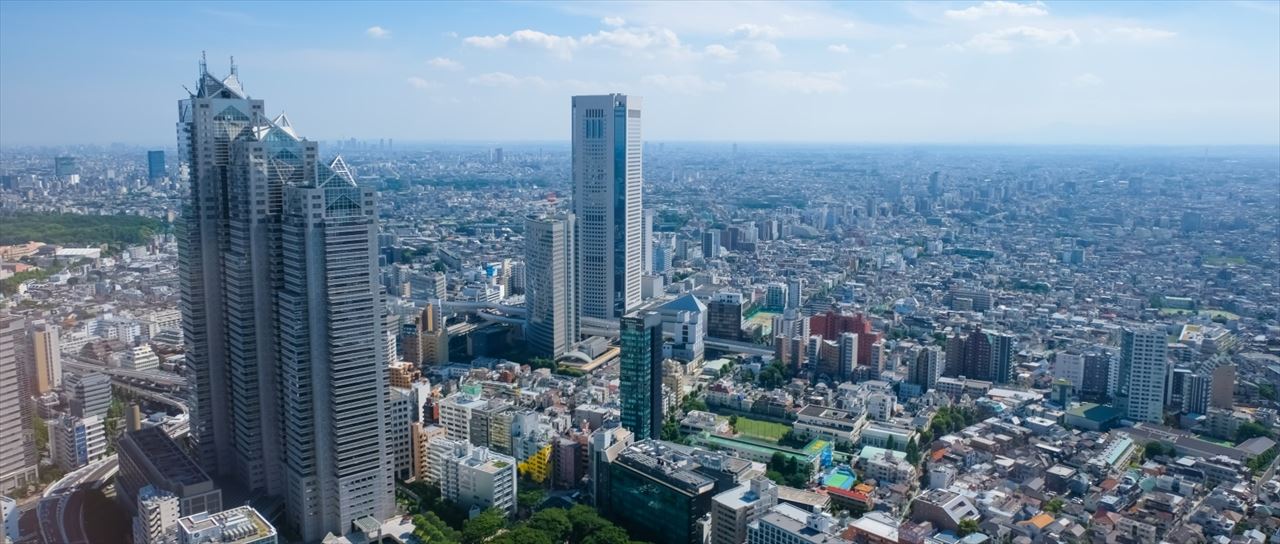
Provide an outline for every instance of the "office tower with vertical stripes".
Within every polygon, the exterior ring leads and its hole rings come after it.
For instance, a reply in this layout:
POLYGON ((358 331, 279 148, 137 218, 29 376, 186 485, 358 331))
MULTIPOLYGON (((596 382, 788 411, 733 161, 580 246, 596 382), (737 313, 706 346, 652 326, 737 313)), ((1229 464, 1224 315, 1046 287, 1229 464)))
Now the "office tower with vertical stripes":
POLYGON ((583 317, 602 319, 617 319, 638 306, 641 301, 641 278, 643 262, 641 99, 621 94, 572 97, 572 145, 573 211, 577 219, 576 235, 580 297, 580 311, 583 317))
POLYGON ((576 266, 574 240, 575 218, 571 213, 553 217, 527 218, 525 225, 526 285, 526 306, 528 310, 528 341, 532 353, 542 357, 556 358, 566 354, 579 339, 579 316, 577 306, 576 266))
POLYGON ((388 383, 377 255, 376 199, 374 190, 357 186, 340 156, 327 166, 318 166, 314 183, 286 188, 282 232, 282 284, 278 294, 279 355, 286 506, 288 518, 307 542, 321 539, 327 531, 345 533, 355 519, 370 516, 381 521, 394 513, 393 459, 389 453, 387 426, 388 383))

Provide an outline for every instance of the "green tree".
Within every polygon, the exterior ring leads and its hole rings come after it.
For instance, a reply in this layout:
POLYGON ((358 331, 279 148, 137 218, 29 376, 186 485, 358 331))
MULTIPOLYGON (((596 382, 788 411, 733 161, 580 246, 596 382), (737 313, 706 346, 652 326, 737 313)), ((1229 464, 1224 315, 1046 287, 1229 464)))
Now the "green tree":
POLYGON ((1237 428, 1236 439, 1237 443, 1242 442, 1257 437, 1270 437, 1271 434, 1268 428, 1256 422, 1244 422, 1237 428))
POLYGON ((569 518, 567 511, 561 508, 547 508, 536 513, 526 522, 525 527, 543 532, 556 542, 562 542, 569 538, 573 531, 573 525, 569 518))
POLYGON ((599 515, 594 509, 583 505, 576 505, 568 511, 567 516, 572 526, 570 542, 574 544, 580 544, 588 536, 613 525, 599 515))
POLYGON ((505 527, 507 520, 504 512, 494 508, 489 508, 464 523, 461 538, 462 544, 478 544, 493 536, 505 527))
POLYGON ((968 518, 961 521, 956 535, 963 537, 976 532, 979 530, 979 524, 977 518, 968 518))
POLYGON ((621 528, 614 525, 609 525, 587 536, 583 539, 582 544, 628 544, 630 539, 626 531, 621 528))
POLYGON ((737 431, 738 415, 731 415, 728 421, 730 428, 736 433, 737 431))
POLYGON ((1065 503, 1061 498, 1055 497, 1042 506, 1043 510, 1047 512, 1056 514, 1061 512, 1065 503))
POLYGON ((905 450, 906 456, 906 460, 914 466, 918 466, 921 460, 920 450, 916 440, 913 438, 908 443, 905 450))
POLYGON ((517 497, 517 504, 519 509, 526 512, 538 505, 545 498, 546 492, 541 487, 532 487, 519 490, 517 497))
POLYGON ((663 424, 661 431, 661 439, 670 442, 675 442, 679 441, 681 436, 680 434, 679 425, 673 418, 668 418, 663 424))
POLYGON ((889 436, 886 441, 886 449, 892 450, 896 448, 896 441, 893 436, 889 436))

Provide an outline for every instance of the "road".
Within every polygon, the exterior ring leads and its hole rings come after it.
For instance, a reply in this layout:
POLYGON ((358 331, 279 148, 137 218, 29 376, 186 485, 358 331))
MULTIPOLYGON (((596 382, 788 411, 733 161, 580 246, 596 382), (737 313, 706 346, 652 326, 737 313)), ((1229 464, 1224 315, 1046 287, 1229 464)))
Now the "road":
MULTIPOLYGON (((101 489, 114 477, 119 468, 118 457, 113 454, 65 475, 62 479, 46 488, 37 507, 37 515, 41 539, 46 544, 90 544, 84 528, 83 506, 85 495, 92 490, 101 489)), ((177 438, 187 433, 190 425, 185 421, 166 429, 171 436, 177 438)))

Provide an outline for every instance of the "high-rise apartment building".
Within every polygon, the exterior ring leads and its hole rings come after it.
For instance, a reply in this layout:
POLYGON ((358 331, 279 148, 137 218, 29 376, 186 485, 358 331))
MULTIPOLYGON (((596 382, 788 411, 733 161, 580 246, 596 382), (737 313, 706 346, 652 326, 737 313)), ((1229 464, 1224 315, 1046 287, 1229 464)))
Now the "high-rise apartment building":
POLYGON ((573 210, 577 220, 576 235, 580 297, 580 311, 583 317, 603 319, 618 318, 635 308, 641 300, 642 253, 643 249, 642 184, 641 99, 621 94, 574 96, 572 100, 572 176, 574 185, 573 210))
POLYGON ((23 318, 0 314, 0 436, 5 437, 0 442, 0 494, 5 494, 38 481, 38 461, 35 450, 33 435, 30 431, 29 411, 26 406, 29 401, 25 379, 25 335, 23 318))
POLYGON ((32 323, 29 328, 29 336, 31 344, 31 360, 33 368, 32 392, 36 395, 43 395, 62 385, 62 369, 60 343, 60 329, 57 325, 41 320, 32 323))
POLYGON ((1116 406, 1124 412, 1127 420, 1163 423, 1163 409, 1165 402, 1165 382, 1167 370, 1166 351, 1167 347, 1166 336, 1163 331, 1156 329, 1141 329, 1127 328, 1121 333, 1120 382, 1116 392, 1116 406))
POLYGON ((579 322, 574 235, 575 219, 572 213, 555 217, 527 218, 525 225, 525 251, 527 268, 525 273, 526 305, 528 312, 528 343, 533 354, 554 359, 567 353, 578 340, 579 322))
POLYGON ((788 300, 787 285, 780 282, 772 282, 766 285, 764 309, 771 311, 781 311, 786 309, 786 304, 788 300))
POLYGON ((1078 389, 1082 398, 1094 402, 1106 401, 1113 393, 1117 381, 1113 377, 1115 367, 1111 353, 1102 351, 1083 354, 1083 372, 1080 385, 1078 389))
POLYGON ((998 384, 1010 383, 1014 379, 1013 356, 1014 335, 1008 333, 1000 332, 987 332, 987 339, 990 349, 990 361, 989 365, 990 371, 989 379, 998 384))
POLYGON ((942 351, 936 346, 929 346, 922 349, 912 358, 908 362, 908 382, 920 386, 923 393, 935 388, 938 380, 941 376, 944 363, 942 351))
POLYGON ((723 250, 721 239, 721 231, 712 229, 704 231, 702 238, 702 251, 704 259, 710 260, 711 259, 719 258, 723 250))
POLYGON ((632 313, 622 318, 621 325, 620 385, 621 425, 634 433, 636 441, 660 437, 662 424, 662 373, 663 331, 661 314, 650 311, 632 313))

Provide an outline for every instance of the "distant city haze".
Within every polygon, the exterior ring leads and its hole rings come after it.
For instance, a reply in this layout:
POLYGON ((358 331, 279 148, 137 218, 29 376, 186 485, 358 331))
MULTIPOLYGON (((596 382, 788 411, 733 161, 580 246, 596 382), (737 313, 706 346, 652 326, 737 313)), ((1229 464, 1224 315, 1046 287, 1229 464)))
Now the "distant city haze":
POLYGON ((234 54, 252 97, 270 97, 271 116, 283 111, 304 123, 297 130, 316 140, 344 139, 453 142, 566 141, 571 95, 621 93, 645 99, 647 141, 1188 145, 1280 144, 1280 2, 1097 3, 988 1, 899 3, 501 3, 358 4, 234 3, 0 3, 0 147, 120 143, 172 147, 176 103, 188 93, 176 83, 195 79, 201 50, 207 51, 211 71, 224 75, 234 54))

